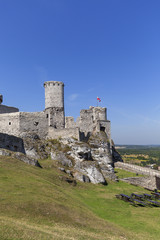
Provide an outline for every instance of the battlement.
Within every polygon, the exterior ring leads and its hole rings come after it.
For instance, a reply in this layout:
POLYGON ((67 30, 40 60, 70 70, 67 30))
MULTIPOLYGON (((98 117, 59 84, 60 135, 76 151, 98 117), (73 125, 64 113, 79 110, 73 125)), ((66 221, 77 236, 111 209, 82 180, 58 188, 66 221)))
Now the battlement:
POLYGON ((85 119, 85 122, 89 117, 90 121, 92 117, 92 122, 94 122, 100 120, 107 120, 107 109, 105 108, 100 107, 96 107, 90 106, 89 109, 82 109, 80 112, 80 117, 81 119, 85 119))
POLYGON ((63 86, 64 88, 64 83, 59 81, 48 81, 44 83, 44 87, 47 88, 45 87, 56 86, 63 86))
POLYGON ((73 117, 65 117, 64 108, 64 83, 60 81, 48 81, 44 83, 45 95, 45 109, 43 112, 27 113, 19 113, 19 109, 2 105, 3 97, 4 96, 0 95, 0 132, 1 132, 17 136, 21 136, 21 134, 29 132, 33 132, 37 134, 43 138, 48 136, 52 138, 61 137, 73 136, 74 137, 84 139, 92 133, 96 133, 102 131, 106 133, 110 142, 111 142, 110 129, 110 121, 107 120, 107 109, 103 107, 98 107, 90 106, 89 109, 85 109, 80 111, 80 118, 79 116, 75 122, 73 117))

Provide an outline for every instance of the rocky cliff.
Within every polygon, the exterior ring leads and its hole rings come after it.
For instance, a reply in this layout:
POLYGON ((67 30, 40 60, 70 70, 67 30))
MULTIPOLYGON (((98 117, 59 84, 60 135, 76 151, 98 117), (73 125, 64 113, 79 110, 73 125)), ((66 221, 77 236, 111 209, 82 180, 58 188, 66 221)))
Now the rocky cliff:
POLYGON ((13 156, 20 160, 32 165, 39 166, 38 160, 41 159, 42 166, 43 168, 43 162, 46 159, 50 160, 57 169, 66 173, 66 178, 70 178, 70 180, 78 180, 84 182, 90 182, 96 184, 98 183, 107 184, 107 178, 115 181, 117 179, 114 172, 114 163, 119 157, 113 145, 111 149, 110 143, 107 136, 104 132, 99 132, 90 136, 87 142, 78 141, 74 138, 56 139, 48 140, 40 139, 38 135, 34 133, 28 133, 22 134, 20 138, 4 134, 1 134, 1 141, 0 147, 4 151, 0 151, 0 155, 12 154, 13 150, 15 152, 13 156))
POLYGON ((113 149, 114 147, 111 148, 107 137, 104 132, 101 132, 91 136, 87 142, 80 142, 73 138, 58 139, 46 140, 42 140, 35 134, 27 134, 23 135, 24 147, 26 153, 29 157, 37 159, 49 159, 53 161, 53 163, 58 163, 57 167, 62 171, 66 172, 66 176, 83 182, 90 182, 96 184, 98 183, 107 184, 107 178, 113 180, 117 180, 117 179, 114 173, 114 156, 115 154, 113 149))

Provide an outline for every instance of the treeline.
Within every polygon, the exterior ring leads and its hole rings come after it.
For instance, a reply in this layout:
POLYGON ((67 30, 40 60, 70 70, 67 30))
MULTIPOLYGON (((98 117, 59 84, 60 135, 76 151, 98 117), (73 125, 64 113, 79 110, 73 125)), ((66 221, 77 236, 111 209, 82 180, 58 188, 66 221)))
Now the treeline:
POLYGON ((126 154, 129 155, 134 154, 139 155, 137 154, 149 155, 151 157, 160 157, 160 146, 156 147, 158 146, 154 147, 141 147, 139 145, 137 149, 135 145, 133 148, 132 148, 128 146, 129 147, 125 148, 118 149, 118 152, 122 155, 126 154))
POLYGON ((132 164, 135 160, 135 164, 142 165, 140 166, 145 166, 155 164, 154 168, 157 169, 160 164, 160 146, 144 146, 128 145, 123 147, 126 147, 124 148, 117 149, 120 154, 121 154, 122 158, 124 158, 126 162, 132 162, 132 164), (132 156, 135 155, 134 157, 132 156))

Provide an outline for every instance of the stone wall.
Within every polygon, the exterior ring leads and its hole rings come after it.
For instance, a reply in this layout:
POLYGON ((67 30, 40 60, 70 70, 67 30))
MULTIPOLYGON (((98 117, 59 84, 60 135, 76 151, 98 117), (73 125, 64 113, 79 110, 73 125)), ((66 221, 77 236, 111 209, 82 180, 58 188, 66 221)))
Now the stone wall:
MULTIPOLYGON (((111 142, 111 130, 110 121, 107 120, 106 113, 106 108, 98 107, 90 107, 89 109, 80 111, 80 116, 78 119, 77 117, 76 126, 80 128, 81 133, 84 133, 85 138, 88 134, 89 133, 93 133, 103 131, 107 134, 110 144, 111 142)), ((68 119, 67 120, 67 127, 72 126, 70 125, 75 123, 74 122, 72 118, 68 119)))
POLYGON ((105 122, 107 120, 106 117, 106 108, 96 107, 91 107, 88 109, 84 109, 80 111, 80 117, 78 118, 76 123, 77 127, 79 127, 81 132, 86 132, 86 133, 94 131, 99 130, 100 130, 100 128, 98 122, 103 121, 101 122, 105 122), (99 128, 99 129, 97 129, 97 124, 99 128))
POLYGON ((137 186, 140 186, 147 189, 152 190, 156 189, 160 189, 160 179, 156 177, 152 176, 148 177, 133 177, 121 179, 121 180, 137 186))
POLYGON ((1 148, 13 151, 25 153, 23 141, 21 138, 6 134, 0 133, 0 148, 1 148))
POLYGON ((92 132, 94 127, 93 124, 94 126, 93 117, 93 113, 92 109, 89 109, 85 110, 81 110, 80 113, 80 117, 78 118, 77 125, 80 129, 80 131, 85 133, 92 132))
POLYGON ((111 125, 110 121, 106 120, 101 120, 97 121, 97 131, 104 131, 107 135, 109 141, 111 144, 111 125))
POLYGON ((121 162, 117 162, 113 165, 115 165, 115 167, 126 170, 127 171, 133 172, 136 173, 145 175, 149 176, 153 176, 160 177, 160 171, 155 170, 148 168, 135 165, 121 162))
POLYGON ((49 126, 59 129, 63 129, 65 126, 64 108, 58 108, 54 107, 56 108, 49 108, 45 110, 46 116, 47 119, 48 117, 47 123, 48 121, 48 126, 49 126))
POLYGON ((5 133, 11 135, 17 136, 17 137, 26 132, 33 132, 37 134, 41 137, 45 137, 48 131, 48 122, 47 122, 45 113, 43 112, 26 113, 24 112, 16 112, 18 113, 14 113, 0 114, 0 131, 1 133, 5 133))
POLYGON ((90 107, 91 111, 92 109, 93 115, 93 120, 96 121, 101 120, 105 120, 103 121, 107 120, 107 109, 106 108, 98 107, 90 107))
POLYGON ((0 114, 0 131, 1 133, 5 133, 10 135, 19 136, 20 132, 19 126, 20 114, 19 112, 15 113, 8 113, 0 114))
POLYGON ((48 121, 47 121, 45 112, 34 112, 30 113, 22 112, 21 111, 20 116, 19 130, 21 134, 27 132, 33 132, 37 134, 42 138, 43 138, 47 135, 48 129, 48 121))
POLYGON ((80 116, 75 123, 73 117, 65 117, 64 112, 64 83, 56 81, 49 81, 44 83, 45 91, 45 111, 41 112, 28 113, 22 112, 19 113, 19 109, 2 105, 1 104, 3 98, 0 94, 0 132, 17 136, 21 136, 28 132, 32 132, 37 134, 42 138, 47 136, 49 127, 49 138, 52 135, 64 137, 75 137, 82 140, 87 140, 91 133, 96 133, 102 131, 106 132, 109 140, 111 143, 110 128, 110 121, 108 121, 106 115, 107 109, 100 107, 91 107, 86 110, 81 110, 80 116))
POLYGON ((14 107, 11 107, 3 105, 0 104, 0 114, 7 113, 19 112, 19 109, 14 107))
POLYGON ((73 117, 65 117, 65 128, 72 128, 76 127, 76 122, 75 122, 73 117))
POLYGON ((73 137, 77 139, 78 140, 80 140, 80 135, 79 128, 74 128, 66 129, 68 128, 62 129, 54 129, 56 128, 49 127, 48 132, 47 138, 50 139, 65 138, 73 137))

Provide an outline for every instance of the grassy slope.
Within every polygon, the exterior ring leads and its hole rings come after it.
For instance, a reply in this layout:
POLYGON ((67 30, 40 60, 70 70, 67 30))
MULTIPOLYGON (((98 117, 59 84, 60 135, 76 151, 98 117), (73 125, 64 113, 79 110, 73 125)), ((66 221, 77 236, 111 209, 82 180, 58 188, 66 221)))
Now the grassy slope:
MULTIPOLYGON (((9 157, 0 157, 0 239, 24 239, 28 240, 41 239, 60 239, 88 239, 102 240, 111 239, 155 239, 160 238, 160 229, 159 225, 160 219, 160 208, 152 208, 134 207, 126 203, 115 198, 115 194, 123 193, 128 194, 135 192, 139 193, 146 192, 142 189, 122 182, 116 183, 111 183, 107 186, 80 183, 76 186, 69 185, 68 183, 61 181, 59 177, 62 173, 58 172, 55 167, 41 169, 36 167, 30 166, 24 163, 9 157)), ((49 165, 44 160, 44 166, 49 165)))

